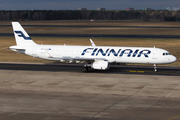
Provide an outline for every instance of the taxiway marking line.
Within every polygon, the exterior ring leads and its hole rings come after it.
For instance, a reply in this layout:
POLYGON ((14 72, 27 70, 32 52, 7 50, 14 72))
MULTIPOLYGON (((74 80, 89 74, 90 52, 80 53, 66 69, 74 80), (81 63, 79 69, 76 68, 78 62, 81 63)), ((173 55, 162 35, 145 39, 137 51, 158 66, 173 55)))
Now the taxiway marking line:
MULTIPOLYGON (((126 70, 127 72, 134 73, 157 73, 153 71, 142 71, 130 70, 126 70)), ((162 72, 156 72, 162 74, 169 74, 170 75, 175 74, 171 71, 166 71, 162 72)))
POLYGON ((172 120, 180 117, 180 116, 178 116, 174 117, 166 120, 172 120))

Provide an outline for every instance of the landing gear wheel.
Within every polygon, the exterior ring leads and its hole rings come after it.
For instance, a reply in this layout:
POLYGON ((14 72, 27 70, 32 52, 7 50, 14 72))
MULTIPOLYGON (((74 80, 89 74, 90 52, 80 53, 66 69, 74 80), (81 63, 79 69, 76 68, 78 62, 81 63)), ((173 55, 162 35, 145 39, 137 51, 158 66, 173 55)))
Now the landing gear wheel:
POLYGON ((88 66, 85 65, 83 68, 83 72, 87 72, 88 70, 88 66))

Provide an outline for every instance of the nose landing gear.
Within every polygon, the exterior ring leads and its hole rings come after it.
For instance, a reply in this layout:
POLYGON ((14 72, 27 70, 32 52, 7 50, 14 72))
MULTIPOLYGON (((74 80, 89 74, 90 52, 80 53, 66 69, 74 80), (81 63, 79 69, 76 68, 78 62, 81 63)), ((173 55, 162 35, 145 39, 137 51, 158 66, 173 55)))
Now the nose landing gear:
POLYGON ((154 71, 157 72, 157 66, 158 65, 154 64, 154 71))

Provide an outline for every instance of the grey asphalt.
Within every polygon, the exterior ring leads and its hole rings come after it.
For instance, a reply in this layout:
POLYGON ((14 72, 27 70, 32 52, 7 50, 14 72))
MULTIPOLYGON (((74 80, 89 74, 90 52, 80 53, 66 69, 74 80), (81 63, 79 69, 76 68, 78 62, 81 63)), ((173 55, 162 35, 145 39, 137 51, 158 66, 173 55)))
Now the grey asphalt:
MULTIPOLYGON (((83 26, 79 25, 21 25, 24 27, 91 27, 89 28, 98 27, 115 28, 173 28, 180 29, 180 27, 171 27, 157 26, 94 26, 90 25, 92 26, 82 25, 83 26)), ((13 25, 0 25, 0 27, 10 27, 13 25)))
POLYGON ((179 99, 163 98, 144 97, 122 96, 111 95, 81 94, 76 94, 56 93, 24 91, 4 91, 0 90, 0 104, 1 108, 0 113, 0 120, 165 120, 176 117, 172 120, 178 120, 180 111, 179 105, 180 101, 179 99))
MULTIPOLYGON (((118 65, 110 65, 110 69, 106 71, 103 71, 90 69, 87 73, 95 73, 112 74, 136 74, 153 75, 167 75, 180 76, 180 67, 170 67, 158 66, 158 72, 154 72, 153 64, 152 66, 136 66, 118 65)), ((37 71, 57 71, 76 72, 82 72, 82 70, 83 64, 74 64, 56 63, 39 64, 35 64, 31 63, 32 64, 24 63, 2 63, 1 61, 0 65, 0 69, 5 70, 20 70, 37 71)))
MULTIPOLYGON (((34 33, 30 33, 32 34, 28 34, 32 37, 60 37, 75 38, 140 38, 138 39, 142 38, 146 38, 157 39, 159 38, 164 39, 180 39, 180 35, 123 35, 107 34, 46 34, 34 33)), ((0 33, 0 37, 1 36, 13 37, 15 35, 12 33, 0 33)))
MULTIPOLYGON (((75 38, 144 38, 159 39, 157 38, 166 39, 180 39, 180 35, 124 35, 108 34, 43 34, 37 33, 28 34, 31 35, 29 36, 36 37, 65 37, 72 38, 70 37, 75 38)), ((180 29, 180 27, 163 27, 159 26, 161 27, 153 26, 83 26, 67 25, 23 25, 23 27, 88 27, 86 28, 91 27, 96 27, 94 28, 99 27, 97 28, 101 27, 118 28, 158 28, 156 29, 161 28, 161 29, 163 28, 180 29)), ((0 36, 14 36, 14 34, 12 33, 0 33, 0 36)), ((11 27, 11 25, 0 25, 0 27, 11 27)))
POLYGON ((89 72, 85 73, 81 70, 82 65, 76 64, 61 64, 53 63, 55 64, 24 63, 4 63, 0 62, 0 120, 30 120, 34 119, 41 120, 172 120, 180 118, 180 93, 179 95, 180 87, 180 68, 176 67, 159 67, 159 72, 154 72, 152 66, 126 66, 112 65, 111 69, 107 71, 90 70, 89 72))

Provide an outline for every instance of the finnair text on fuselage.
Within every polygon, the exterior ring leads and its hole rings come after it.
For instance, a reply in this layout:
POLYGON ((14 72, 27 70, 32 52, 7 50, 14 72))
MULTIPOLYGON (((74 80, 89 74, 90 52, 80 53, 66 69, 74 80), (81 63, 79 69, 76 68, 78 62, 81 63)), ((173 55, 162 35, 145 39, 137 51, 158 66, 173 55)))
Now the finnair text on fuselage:
POLYGON ((82 56, 86 55, 87 54, 91 54, 91 56, 97 56, 101 54, 103 56, 107 56, 114 55, 116 58, 117 56, 122 57, 123 55, 127 55, 127 57, 142 57, 140 56, 145 55, 143 56, 147 58, 150 56, 148 56, 151 52, 150 50, 146 49, 142 50, 136 49, 137 50, 127 49, 119 49, 117 50, 109 48, 105 49, 99 48, 86 48, 88 49, 84 49, 81 55, 82 56))

